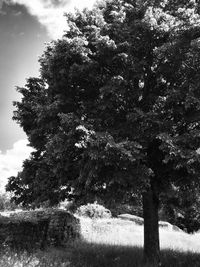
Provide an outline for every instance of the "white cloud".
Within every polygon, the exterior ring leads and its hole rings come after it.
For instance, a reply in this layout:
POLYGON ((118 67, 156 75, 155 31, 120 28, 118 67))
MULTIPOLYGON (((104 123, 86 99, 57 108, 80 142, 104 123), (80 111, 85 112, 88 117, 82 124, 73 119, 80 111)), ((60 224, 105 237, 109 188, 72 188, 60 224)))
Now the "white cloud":
POLYGON ((95 0, 11 0, 12 3, 15 3, 20 4, 26 6, 26 7, 31 15, 33 15, 37 17, 39 22, 44 26, 45 26, 51 38, 56 39, 62 36, 64 30, 66 29, 67 25, 66 20, 64 16, 64 13, 73 11, 75 7, 79 9, 83 9, 85 7, 92 8, 93 4, 97 1, 95 0))
POLYGON ((7 182, 8 177, 17 175, 18 171, 20 171, 22 167, 22 164, 25 159, 29 157, 30 153, 34 150, 32 148, 27 146, 27 140, 20 140, 15 143, 14 142, 13 148, 9 150, 4 154, 3 155, 0 150, 0 190, 2 192, 6 191, 5 190, 5 186, 7 182))

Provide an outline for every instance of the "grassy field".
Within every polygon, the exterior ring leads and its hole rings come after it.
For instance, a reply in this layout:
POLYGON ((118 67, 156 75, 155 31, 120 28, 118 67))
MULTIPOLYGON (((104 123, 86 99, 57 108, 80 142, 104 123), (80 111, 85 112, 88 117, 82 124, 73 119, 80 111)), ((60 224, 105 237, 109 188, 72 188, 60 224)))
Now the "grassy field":
MULTIPOLYGON (((105 219, 93 220, 84 218, 80 218, 81 221, 82 235, 85 241, 95 244, 114 245, 138 247, 143 247, 143 227, 136 225, 132 222, 118 219, 105 219)), ((161 249, 167 249, 185 252, 193 252, 200 253, 200 233, 196 233, 191 235, 184 232, 173 231, 167 230, 160 228, 160 241, 161 249)))
MULTIPOLYGON (((143 226, 136 226, 134 223, 117 219, 109 219, 93 220, 81 218, 82 241, 78 240, 68 245, 67 248, 60 249, 50 248, 45 251, 38 251, 30 255, 26 253, 16 254, 8 250, 0 255, 0 267, 34 267, 38 266, 45 267, 115 267, 140 267, 145 266, 142 262, 143 230, 143 226)), ((161 247, 162 251, 161 256, 162 262, 164 267, 189 267, 200 267, 200 233, 189 235, 183 232, 178 232, 160 229, 160 233, 161 247)))

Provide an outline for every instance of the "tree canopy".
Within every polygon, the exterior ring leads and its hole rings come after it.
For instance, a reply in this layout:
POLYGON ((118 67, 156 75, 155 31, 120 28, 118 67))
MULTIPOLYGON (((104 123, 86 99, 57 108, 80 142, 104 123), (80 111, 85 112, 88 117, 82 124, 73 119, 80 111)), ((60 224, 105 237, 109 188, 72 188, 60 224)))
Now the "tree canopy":
POLYGON ((198 151, 200 144, 200 26, 200 7, 197 0, 174 1, 168 0, 159 1, 155 0, 110 0, 99 4, 92 10, 77 11, 73 14, 65 14, 69 26, 62 39, 49 43, 40 60, 40 78, 28 78, 26 87, 17 89, 22 95, 22 101, 14 103, 16 110, 13 117, 26 132, 31 146, 35 149, 30 158, 24 162, 23 169, 16 177, 11 177, 7 186, 8 190, 14 192, 15 202, 36 205, 47 200, 54 204, 65 198, 88 199, 100 198, 121 200, 130 199, 137 192, 144 193, 152 190, 154 203, 159 201, 159 196, 173 189, 179 190, 184 185, 194 185, 199 183, 200 159, 198 151))

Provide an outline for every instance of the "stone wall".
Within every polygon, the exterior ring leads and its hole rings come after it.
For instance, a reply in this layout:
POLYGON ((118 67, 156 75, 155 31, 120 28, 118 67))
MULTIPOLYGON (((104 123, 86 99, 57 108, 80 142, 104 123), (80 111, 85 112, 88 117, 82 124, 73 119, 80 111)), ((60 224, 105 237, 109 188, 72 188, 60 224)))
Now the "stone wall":
POLYGON ((63 210, 55 209, 45 209, 47 210, 26 211, 12 214, 8 217, 0 216, 0 241, 2 245, 9 246, 15 249, 24 249, 28 250, 36 248, 44 248, 47 246, 63 246, 67 244, 67 242, 80 236, 80 225, 79 220, 69 213, 63 210))

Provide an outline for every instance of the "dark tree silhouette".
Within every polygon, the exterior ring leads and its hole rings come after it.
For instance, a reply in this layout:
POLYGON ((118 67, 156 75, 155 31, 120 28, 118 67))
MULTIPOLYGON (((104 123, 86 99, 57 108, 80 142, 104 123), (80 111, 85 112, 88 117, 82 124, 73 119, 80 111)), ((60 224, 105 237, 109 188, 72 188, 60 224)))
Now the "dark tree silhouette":
POLYGON ((200 47, 199 7, 196 1, 111 0, 100 4, 91 11, 86 10, 66 15, 69 27, 62 39, 50 43, 40 60, 41 67, 40 78, 29 78, 26 87, 18 89, 22 96, 22 100, 15 103, 16 108, 14 119, 22 126, 28 137, 30 144, 36 150, 29 159, 24 162, 23 171, 16 177, 10 178, 7 189, 15 194, 14 198, 17 203, 32 204, 37 205, 46 200, 53 204, 65 198, 85 199, 90 200, 98 197, 118 200, 129 199, 139 189, 143 196, 144 224, 144 250, 145 260, 155 266, 159 266, 159 255, 158 210, 160 194, 166 194, 173 188, 179 189, 182 185, 199 184, 200 157, 196 150, 200 147, 200 47))

